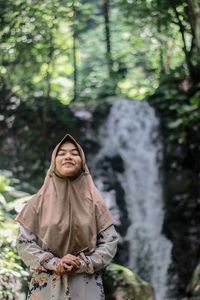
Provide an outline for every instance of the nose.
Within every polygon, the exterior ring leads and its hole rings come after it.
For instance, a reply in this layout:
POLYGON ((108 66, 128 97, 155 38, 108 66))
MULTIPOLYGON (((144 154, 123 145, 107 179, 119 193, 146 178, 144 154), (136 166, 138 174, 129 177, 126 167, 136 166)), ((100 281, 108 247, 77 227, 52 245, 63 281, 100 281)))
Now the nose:
POLYGON ((66 152, 64 158, 64 159, 69 160, 71 159, 71 155, 70 152, 66 152))

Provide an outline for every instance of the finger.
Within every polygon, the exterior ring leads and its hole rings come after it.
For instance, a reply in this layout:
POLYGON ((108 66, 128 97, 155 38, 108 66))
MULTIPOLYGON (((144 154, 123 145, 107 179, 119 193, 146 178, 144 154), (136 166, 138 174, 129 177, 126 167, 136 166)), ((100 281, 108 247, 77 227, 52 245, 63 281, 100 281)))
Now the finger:
POLYGON ((65 273, 65 267, 66 266, 62 265, 61 270, 62 273, 65 273))
POLYGON ((70 259, 63 258, 62 261, 62 265, 63 263, 71 265, 74 267, 78 268, 80 265, 80 263, 77 263, 77 262, 70 259))
POLYGON ((83 256, 81 257, 86 264, 88 263, 86 258, 87 257, 83 256))
POLYGON ((73 266, 69 266, 69 265, 64 263, 63 266, 66 272, 67 269, 67 271, 71 271, 73 268, 73 266))
POLYGON ((62 266, 58 265, 55 272, 57 275, 61 275, 61 267, 62 266))
POLYGON ((59 273, 61 272, 57 270, 55 271, 56 275, 62 275, 59 273))
POLYGON ((71 261, 70 264, 71 265, 75 268, 76 268, 76 269, 80 267, 81 266, 74 261, 71 261))
POLYGON ((78 265, 80 262, 80 258, 70 254, 67 255, 62 258, 66 258, 76 262, 78 265))
POLYGON ((89 262, 86 256, 82 254, 81 253, 81 258, 88 266, 89 262))
POLYGON ((72 259, 77 265, 81 265, 81 262, 79 257, 75 257, 72 259))

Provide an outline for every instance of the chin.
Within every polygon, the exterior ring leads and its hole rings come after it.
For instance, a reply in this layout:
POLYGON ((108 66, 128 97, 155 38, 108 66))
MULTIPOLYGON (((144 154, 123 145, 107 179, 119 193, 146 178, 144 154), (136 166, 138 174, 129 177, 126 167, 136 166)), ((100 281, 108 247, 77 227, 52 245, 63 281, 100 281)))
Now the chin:
POLYGON ((62 172, 62 176, 69 177, 74 176, 74 173, 72 172, 62 172))
POLYGON ((69 171, 67 172, 66 173, 65 171, 64 176, 69 177, 73 177, 77 175, 77 172, 70 171, 72 172, 69 171))
POLYGON ((79 174, 79 170, 73 170, 75 169, 71 170, 73 169, 69 170, 71 169, 64 169, 66 170, 62 170, 62 176, 69 177, 75 177, 79 174))
POLYGON ((69 173, 65 176, 70 177, 74 177, 76 173, 69 173))
POLYGON ((74 170, 67 168, 69 169, 66 169, 62 170, 63 175, 66 176, 74 176, 72 175, 76 172, 74 170))

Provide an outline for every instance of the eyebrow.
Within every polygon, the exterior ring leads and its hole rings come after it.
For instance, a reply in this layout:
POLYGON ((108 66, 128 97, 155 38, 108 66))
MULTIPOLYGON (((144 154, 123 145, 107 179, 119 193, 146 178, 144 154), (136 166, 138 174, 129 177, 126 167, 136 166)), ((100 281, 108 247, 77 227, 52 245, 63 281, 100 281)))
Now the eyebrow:
MULTIPOLYGON (((70 151, 75 151, 79 152, 78 149, 74 148, 69 150, 70 151)), ((61 148, 57 151, 60 152, 58 151, 62 151, 66 152, 67 150, 61 148)))

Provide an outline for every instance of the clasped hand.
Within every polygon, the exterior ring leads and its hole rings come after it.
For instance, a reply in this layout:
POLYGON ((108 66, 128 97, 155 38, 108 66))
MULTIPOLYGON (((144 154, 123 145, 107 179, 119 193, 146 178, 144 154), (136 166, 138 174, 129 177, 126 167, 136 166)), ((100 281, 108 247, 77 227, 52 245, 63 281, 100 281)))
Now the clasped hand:
POLYGON ((55 271, 57 275, 60 275, 69 273, 74 271, 80 268, 81 262, 80 263, 80 258, 70 254, 67 254, 62 258, 57 266, 56 271, 55 271))

